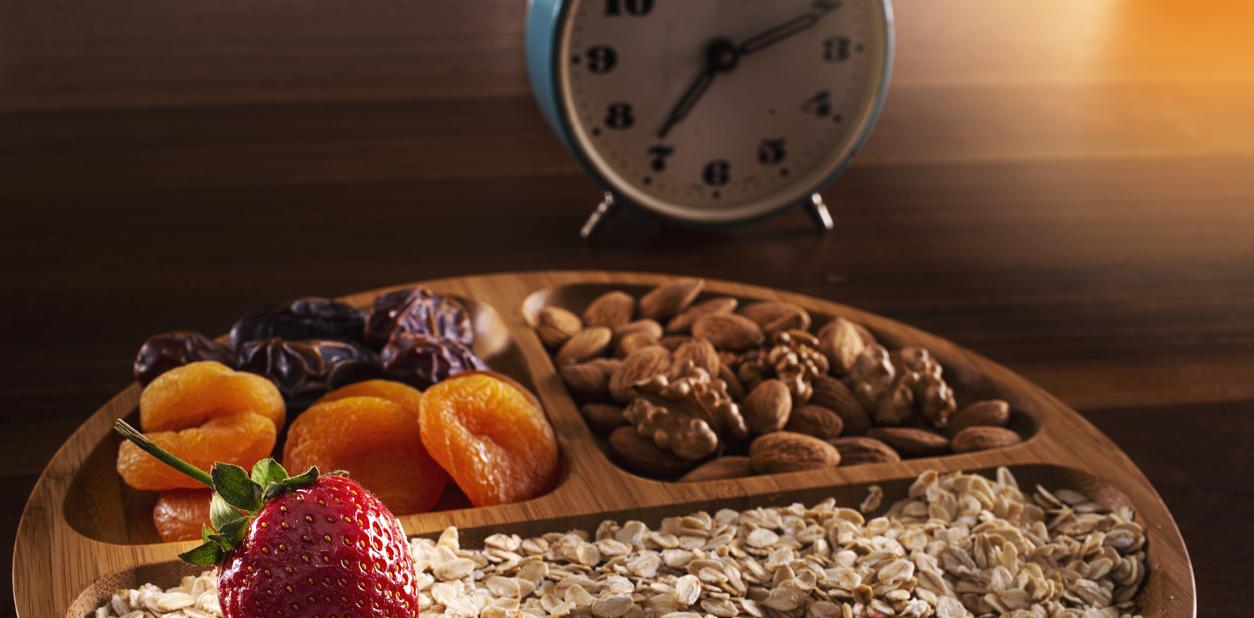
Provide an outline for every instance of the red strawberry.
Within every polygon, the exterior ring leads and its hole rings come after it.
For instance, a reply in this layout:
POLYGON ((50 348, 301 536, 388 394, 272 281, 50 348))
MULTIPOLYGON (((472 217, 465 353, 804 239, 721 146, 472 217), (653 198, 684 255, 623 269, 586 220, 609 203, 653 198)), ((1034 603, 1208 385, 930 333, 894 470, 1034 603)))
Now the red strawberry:
POLYGON ((334 617, 341 618, 414 618, 418 611, 414 567, 407 540, 397 519, 378 498, 339 472, 320 476, 316 468, 293 478, 272 458, 257 463, 250 475, 238 466, 217 463, 209 475, 157 447, 120 419, 114 427, 131 441, 164 462, 212 487, 216 491, 210 510, 215 530, 204 529, 204 544, 180 556, 186 561, 200 565, 220 564, 218 584, 221 609, 226 618, 334 617))

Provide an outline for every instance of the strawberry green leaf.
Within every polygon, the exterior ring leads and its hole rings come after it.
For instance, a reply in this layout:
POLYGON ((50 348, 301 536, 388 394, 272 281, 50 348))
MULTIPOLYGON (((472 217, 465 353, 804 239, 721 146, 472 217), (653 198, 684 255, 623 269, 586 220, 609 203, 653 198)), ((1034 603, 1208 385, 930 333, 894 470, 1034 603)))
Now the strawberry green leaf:
POLYGON ((319 470, 315 465, 303 473, 285 480, 283 483, 293 488, 296 488, 311 484, 316 481, 320 474, 319 470))
POLYGON ((272 485, 266 489, 263 496, 263 500, 268 501, 293 490, 313 484, 319 478, 320 474, 318 468, 314 466, 302 474, 288 478, 279 483, 272 485))
POLYGON ((341 477, 346 478, 350 476, 349 472, 345 470, 335 470, 330 472, 323 474, 323 476, 330 477, 341 477))
POLYGON ((256 483, 263 488, 267 488, 274 483, 279 483, 287 479, 289 475, 282 465, 272 458, 259 461, 253 466, 251 477, 252 481, 256 483))
POLYGON ((224 552, 228 552, 234 548, 243 538, 247 530, 250 520, 248 519, 240 519, 227 524, 220 529, 217 534, 210 535, 210 541, 218 545, 224 552))
POLYGON ((223 558, 225 554, 221 548, 215 543, 209 542, 181 554, 178 556, 184 561, 197 566, 211 566, 216 564, 223 558))
POLYGON ((281 483, 275 483, 266 488, 263 494, 263 501, 268 502, 282 495, 287 492, 287 488, 281 483))
POLYGON ((236 508, 230 505, 218 494, 214 494, 211 500, 210 509, 210 518, 214 529, 219 530, 232 521, 238 520, 244 517, 236 508))
POLYGON ((257 512, 262 506, 262 487, 250 479, 248 473, 242 468, 233 464, 218 463, 213 466, 211 472, 216 492, 229 505, 251 513, 257 512))

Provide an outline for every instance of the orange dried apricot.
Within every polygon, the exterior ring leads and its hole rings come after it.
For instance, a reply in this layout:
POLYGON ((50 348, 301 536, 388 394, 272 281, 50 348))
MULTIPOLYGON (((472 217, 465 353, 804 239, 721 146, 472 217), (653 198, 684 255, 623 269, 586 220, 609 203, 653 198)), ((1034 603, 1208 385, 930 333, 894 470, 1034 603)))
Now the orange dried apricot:
POLYGON ((160 538, 165 542, 200 540, 203 526, 210 526, 210 503, 212 496, 212 490, 203 489, 199 490, 178 490, 162 492, 156 501, 153 512, 153 521, 160 538))
POLYGON ((375 494, 397 515, 428 511, 439 499, 449 480, 447 473, 431 458, 423 444, 414 412, 399 404, 380 397, 354 396, 317 404, 308 409, 291 424, 284 449, 283 464, 295 475, 315 465, 323 471, 344 470, 356 481, 375 494))
MULTIPOLYGON (((269 456, 275 445, 277 430, 270 418, 251 412, 243 412, 232 415, 214 418, 200 426, 176 431, 161 431, 144 434, 153 442, 206 472, 218 461, 239 465, 249 469, 259 460, 269 456)), ((167 466, 129 442, 123 442, 119 450, 117 468, 124 481, 133 488, 144 490, 162 490, 202 487, 198 482, 167 466)))
POLYGON ((420 422, 422 439, 431 454, 451 475, 456 483, 476 507, 530 499, 547 491, 555 481, 558 465, 557 443, 552 428, 534 396, 508 378, 484 372, 460 375, 436 384, 425 392, 421 404, 420 422))
POLYGON ((359 382, 342 387, 324 395, 313 404, 315 406, 321 404, 353 397, 367 396, 376 397, 396 403, 412 413, 416 419, 419 412, 422 395, 421 391, 405 383, 388 380, 376 379, 359 382))
POLYGON ((201 361, 173 369, 159 376, 142 391, 140 403, 140 424, 143 431, 154 432, 184 429, 200 425, 213 418, 243 412, 251 412, 271 419, 277 431, 284 426, 285 406, 282 395, 272 382, 262 376, 233 370, 215 361, 201 361))

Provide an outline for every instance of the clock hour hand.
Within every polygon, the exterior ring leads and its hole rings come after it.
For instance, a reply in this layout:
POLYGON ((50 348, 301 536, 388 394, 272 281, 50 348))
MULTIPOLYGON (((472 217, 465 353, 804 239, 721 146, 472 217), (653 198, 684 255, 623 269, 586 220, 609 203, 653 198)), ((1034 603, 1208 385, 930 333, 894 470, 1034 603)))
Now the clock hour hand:
POLYGON ((706 63, 700 74, 694 80, 671 111, 658 133, 658 139, 664 139, 674 127, 688 115, 707 91, 718 73, 729 71, 737 65, 739 55, 735 46, 729 39, 719 38, 711 42, 706 51, 706 63))
POLYGON ((671 129, 688 115, 712 83, 714 79, 714 73, 708 70, 703 70, 691 84, 679 101, 671 111, 658 133, 658 138, 663 139, 668 135, 671 129))
POLYGON ((839 8, 842 3, 838 0, 816 0, 810 10, 799 16, 776 25, 744 40, 737 49, 739 55, 747 55, 752 54, 807 30, 815 25, 828 13, 839 8))

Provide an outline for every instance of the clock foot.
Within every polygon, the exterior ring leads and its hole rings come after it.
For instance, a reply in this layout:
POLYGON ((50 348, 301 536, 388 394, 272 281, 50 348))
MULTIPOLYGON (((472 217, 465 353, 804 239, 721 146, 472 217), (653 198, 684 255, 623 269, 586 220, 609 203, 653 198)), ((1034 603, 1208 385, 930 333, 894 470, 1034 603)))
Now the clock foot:
POLYGON ((810 201, 806 206, 806 210, 808 211, 821 232, 830 232, 834 227, 834 223, 829 211, 821 195, 817 193, 811 195, 810 201))
POLYGON ((596 207, 580 230, 580 237, 584 240, 591 240, 604 225, 606 221, 616 209, 616 204, 613 195, 606 191, 602 200, 596 207))

